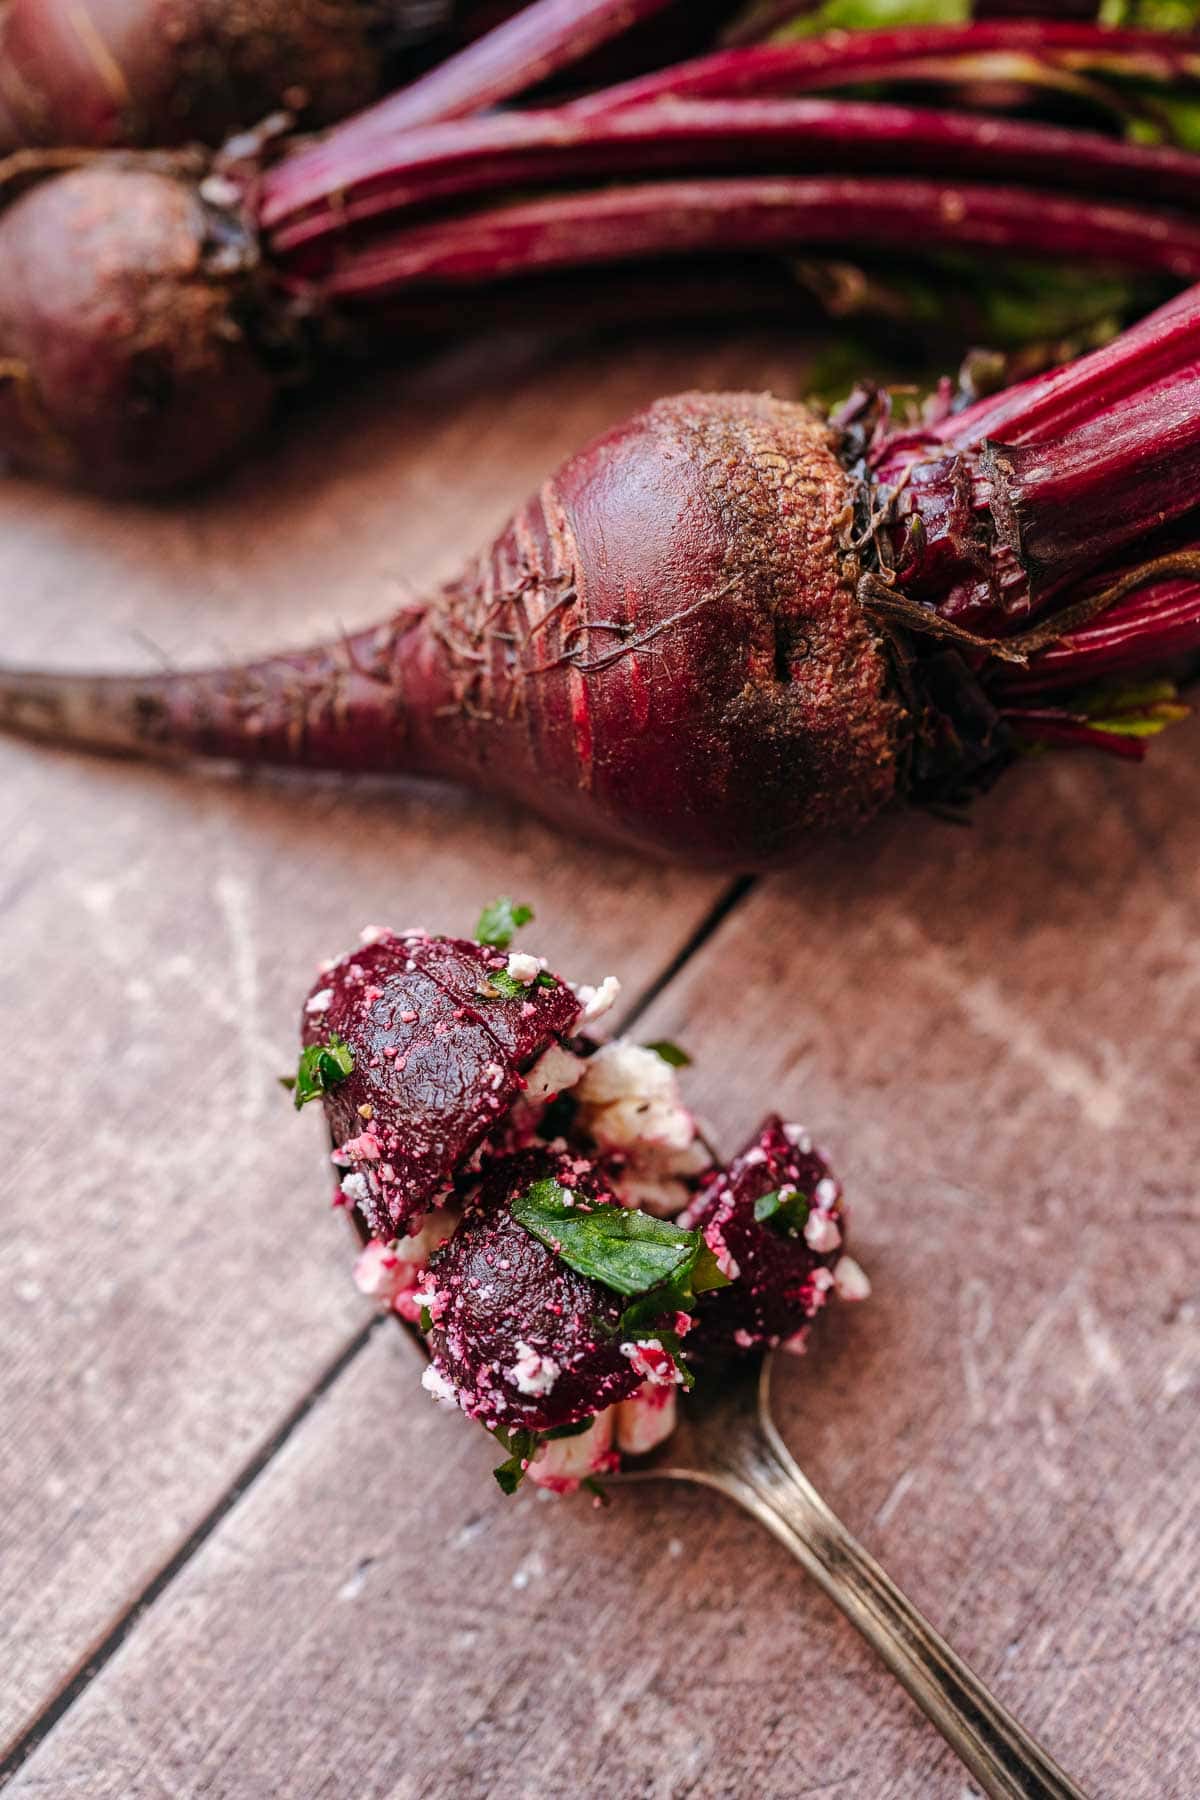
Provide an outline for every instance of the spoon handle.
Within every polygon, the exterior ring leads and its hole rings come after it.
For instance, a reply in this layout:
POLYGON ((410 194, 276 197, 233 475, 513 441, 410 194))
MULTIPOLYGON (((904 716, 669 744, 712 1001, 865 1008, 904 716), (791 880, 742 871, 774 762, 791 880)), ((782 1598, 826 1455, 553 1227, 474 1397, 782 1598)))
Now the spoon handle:
POLYGON ((955 1751, 991 1800, 1087 1800, 1085 1795, 982 1683, 835 1516, 790 1455, 769 1418, 765 1416, 712 1483, 737 1500, 785 1545, 856 1627, 955 1751))

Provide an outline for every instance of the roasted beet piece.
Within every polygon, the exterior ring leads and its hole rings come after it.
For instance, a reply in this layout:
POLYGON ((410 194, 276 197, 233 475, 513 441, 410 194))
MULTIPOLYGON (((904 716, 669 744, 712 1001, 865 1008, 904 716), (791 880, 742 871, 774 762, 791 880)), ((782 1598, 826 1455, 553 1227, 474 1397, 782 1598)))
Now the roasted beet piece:
POLYGON ((809 1323, 834 1285, 833 1268, 840 1258, 844 1223, 840 1186, 806 1132, 772 1114, 724 1172, 712 1177, 680 1222, 700 1227, 726 1273, 735 1277, 730 1285, 699 1297, 696 1329, 687 1341, 688 1354, 751 1348, 791 1341, 799 1349, 809 1323))
POLYGON ((426 1281, 436 1297, 431 1305, 434 1378, 451 1387, 464 1411, 488 1426, 544 1431, 576 1423, 635 1393, 647 1375, 640 1358, 623 1348, 618 1326, 627 1301, 600 1283, 580 1275, 512 1217, 510 1204, 538 1181, 552 1178, 584 1199, 613 1203, 613 1194, 587 1160, 544 1150, 531 1150, 490 1164, 477 1197, 455 1235, 430 1258, 426 1281))
POLYGON ((349 1173, 343 1191, 359 1206, 375 1237, 388 1240, 444 1193, 486 1135, 494 1129, 525 1087, 523 1072, 575 1025, 581 1006, 570 988, 553 976, 536 977, 526 985, 507 976, 507 954, 466 940, 381 932, 322 975, 305 1004, 302 1031, 305 1047, 340 1039, 353 1052, 354 1070, 324 1094, 326 1114, 336 1144, 335 1161, 349 1173))

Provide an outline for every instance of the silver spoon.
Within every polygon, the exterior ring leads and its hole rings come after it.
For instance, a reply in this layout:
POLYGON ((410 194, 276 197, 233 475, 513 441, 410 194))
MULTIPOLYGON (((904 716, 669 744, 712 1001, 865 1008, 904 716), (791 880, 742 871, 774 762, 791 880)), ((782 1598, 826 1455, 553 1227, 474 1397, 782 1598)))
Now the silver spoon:
MULTIPOLYGON (((609 1485, 668 1479, 714 1488, 740 1504, 789 1550, 858 1630, 961 1759, 990 1800, 1089 1800, 1083 1792, 993 1695, 834 1514, 792 1457, 770 1415, 770 1398, 774 1353, 758 1361, 749 1358, 722 1370, 719 1379, 699 1383, 680 1408, 677 1428, 662 1446, 604 1481, 609 1485)), ((430 1347, 416 1327, 392 1315, 425 1361, 430 1347)), ((360 1245, 370 1236, 356 1213, 350 1222, 360 1245)))
POLYGON ((702 1382, 680 1407, 678 1428, 661 1447, 611 1479, 620 1484, 664 1479, 691 1482, 715 1489, 739 1503, 790 1551, 867 1641, 955 1751, 990 1800, 1086 1800, 1086 1796, 991 1693, 836 1517, 791 1456, 770 1416, 772 1354, 758 1364, 746 1362, 716 1381, 702 1382))

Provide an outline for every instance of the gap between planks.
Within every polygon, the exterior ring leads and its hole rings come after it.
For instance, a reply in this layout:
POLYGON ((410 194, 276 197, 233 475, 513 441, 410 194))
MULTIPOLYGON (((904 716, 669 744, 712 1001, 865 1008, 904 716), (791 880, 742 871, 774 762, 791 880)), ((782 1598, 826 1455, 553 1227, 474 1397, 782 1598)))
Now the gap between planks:
MULTIPOLYGON (((248 1460, 215 1503, 152 1576, 24 1732, 20 1734, 0 1762, 0 1789, 4 1788, 98 1677, 149 1609, 191 1562, 232 1510, 262 1476, 310 1414, 355 1362, 388 1315, 379 1313, 354 1334, 248 1460)), ((623 1035, 641 1018, 756 887, 756 877, 743 875, 726 888, 660 973, 646 984, 618 1022, 623 1035)))

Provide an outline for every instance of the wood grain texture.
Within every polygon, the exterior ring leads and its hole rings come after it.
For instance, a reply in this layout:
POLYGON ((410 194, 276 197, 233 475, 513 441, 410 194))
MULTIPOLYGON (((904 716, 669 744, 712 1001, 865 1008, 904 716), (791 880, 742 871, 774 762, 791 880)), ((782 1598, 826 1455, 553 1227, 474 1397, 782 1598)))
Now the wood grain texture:
MULTIPOLYGON (((675 1035, 697 1055, 692 1091, 729 1146, 775 1101, 816 1130, 848 1182, 857 1252, 876 1281, 871 1304, 834 1313, 781 1388, 784 1431, 814 1479, 890 1570, 1095 1796, 1113 1800, 1187 1800, 1199 1790, 1194 1421, 1200 1354, 1195 1185, 1200 824, 1192 806, 1196 728, 1178 733, 1142 772, 1071 760, 1025 770, 987 802, 972 833, 911 819, 756 889, 660 997, 638 1032, 675 1035)), ((489 1480, 490 1446, 419 1392, 413 1348, 390 1328, 376 1336, 16 1779, 13 1794, 479 1800, 493 1793, 788 1800, 813 1793, 855 1800, 961 1800, 972 1791, 958 1766, 832 1610, 756 1526, 716 1497, 667 1489, 622 1494, 610 1513, 524 1494, 506 1503, 489 1480)))
MULTIPOLYGON (((325 1216, 316 1119, 294 1120, 273 1080, 294 1061, 295 1014, 317 959, 337 953, 372 919, 471 929, 481 900, 506 889, 538 905, 548 949, 580 978, 621 968, 634 993, 669 962, 721 889, 712 878, 635 866, 443 789, 193 777, 4 745, 0 824, 5 849, 0 914, 10 1066, 20 1100, 8 1108, 0 1347, 5 1456, 0 1482, 0 1609, 5 1621, 0 1747, 37 1715, 355 1332, 363 1316, 347 1283, 343 1239, 325 1216)), ((279 463, 252 467, 215 493, 177 506, 124 510, 11 482, 0 489, 0 580, 7 656, 76 666, 146 659, 145 638, 190 661, 369 618, 393 605, 399 571, 415 583, 445 572, 578 440, 691 370, 715 380, 770 379, 784 364, 768 344, 707 351, 694 342, 635 357, 494 348, 360 390, 342 412, 309 412, 280 446, 279 463)))

